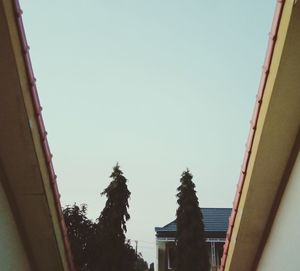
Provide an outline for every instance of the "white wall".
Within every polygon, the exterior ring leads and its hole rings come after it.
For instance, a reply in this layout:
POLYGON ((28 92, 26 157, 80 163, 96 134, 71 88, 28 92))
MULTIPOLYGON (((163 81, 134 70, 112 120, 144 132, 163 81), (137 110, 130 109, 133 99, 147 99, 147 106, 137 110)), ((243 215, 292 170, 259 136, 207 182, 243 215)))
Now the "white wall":
POLYGON ((281 202, 269 237, 263 253, 257 270, 262 271, 291 271, 300 270, 300 192, 300 156, 298 152, 298 156, 294 166, 288 183, 281 202))
POLYGON ((28 271, 30 270, 27 258, 18 233, 15 222, 11 213, 11 210, 9 205, 0 180, 0 270, 7 271, 28 271))

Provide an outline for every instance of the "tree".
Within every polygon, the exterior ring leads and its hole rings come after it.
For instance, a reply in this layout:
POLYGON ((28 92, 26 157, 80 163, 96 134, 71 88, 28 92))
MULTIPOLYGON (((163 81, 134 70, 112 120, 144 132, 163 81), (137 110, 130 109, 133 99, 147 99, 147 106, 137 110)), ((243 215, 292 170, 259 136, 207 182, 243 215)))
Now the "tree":
POLYGON ((176 260, 176 271, 208 271, 210 267, 208 252, 204 236, 204 227, 202 219, 202 215, 195 189, 195 185, 192 180, 193 177, 189 170, 183 172, 180 180, 181 184, 177 189, 177 198, 178 208, 176 213, 177 233, 176 260))
POLYGON ((144 261, 141 254, 137 255, 134 249, 130 244, 130 241, 125 239, 125 234, 127 230, 126 223, 130 217, 128 213, 130 193, 127 187, 127 181, 122 172, 118 164, 114 168, 111 176, 112 180, 109 186, 100 194, 107 196, 106 204, 97 221, 93 222, 86 217, 87 210, 87 206, 83 204, 79 206, 75 204, 72 206, 67 205, 63 210, 63 213, 72 250, 75 266, 78 271, 142 271, 147 270, 147 262, 144 261))
POLYGON ((63 210, 63 214, 72 251, 73 255, 74 263, 78 271, 83 271, 88 270, 88 264, 90 256, 89 251, 89 245, 93 237, 94 227, 93 223, 86 217, 87 207, 84 203, 78 207, 75 202, 72 206, 67 205, 63 210))
POLYGON ((118 163, 113 169, 111 176, 112 180, 109 185, 101 194, 107 197, 106 205, 103 209, 96 225, 95 243, 94 256, 91 266, 91 270, 96 271, 100 270, 103 271, 132 271, 134 267, 136 256, 133 250, 128 242, 126 242, 125 233, 127 232, 126 223, 130 218, 128 211, 129 205, 128 201, 131 194, 127 186, 127 180, 123 175, 123 173, 120 169, 118 163))
POLYGON ((143 258, 141 253, 140 252, 137 256, 136 262, 135 266, 134 271, 147 271, 148 269, 148 264, 143 258))

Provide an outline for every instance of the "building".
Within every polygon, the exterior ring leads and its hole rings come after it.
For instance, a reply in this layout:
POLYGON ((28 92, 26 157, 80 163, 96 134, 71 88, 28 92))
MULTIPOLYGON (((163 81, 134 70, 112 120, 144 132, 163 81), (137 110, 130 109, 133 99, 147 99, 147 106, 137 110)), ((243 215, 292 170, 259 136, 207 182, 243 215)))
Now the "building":
POLYGON ((300 13, 300 2, 293 0, 277 1, 277 4, 268 47, 256 102, 247 146, 230 220, 222 261, 221 271, 234 271, 261 271, 300 270, 299 252, 300 248, 300 233, 299 229, 300 221, 299 209, 300 203, 300 158, 299 154, 300 140, 300 13))
MULTIPOLYGON (((201 208, 203 219, 206 242, 207 242, 211 265, 211 270, 216 270, 220 266, 221 258, 223 251, 223 246, 225 242, 226 233, 228 225, 228 219, 231 212, 231 208, 201 208)), ((156 235, 157 259, 157 263, 158 271, 174 270, 175 255, 176 227, 176 220, 162 227, 155 227, 156 235)))
POLYGON ((65 271, 74 270, 72 259, 61 209, 55 174, 51 160, 51 155, 47 140, 37 93, 35 81, 28 52, 29 48, 25 36, 21 16, 22 12, 17 0, 0 0, 0 119, 0 256, 1 270, 8 271, 22 270, 65 271))

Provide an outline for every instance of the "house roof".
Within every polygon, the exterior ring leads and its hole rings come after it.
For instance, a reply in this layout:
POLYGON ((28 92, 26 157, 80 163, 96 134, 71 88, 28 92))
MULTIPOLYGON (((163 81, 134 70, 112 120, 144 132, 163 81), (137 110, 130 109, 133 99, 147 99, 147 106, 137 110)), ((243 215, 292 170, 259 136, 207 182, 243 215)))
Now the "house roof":
POLYGON ((2 181, 21 235, 22 240, 33 270, 75 270, 69 242, 60 204, 60 196, 57 185, 56 176, 52 162, 52 157, 42 116, 42 108, 40 104, 34 75, 29 54, 29 47, 27 43, 22 18, 22 12, 18 0, 1 1, 0 8, 0 25, 1 43, 0 50, 1 56, 5 55, 0 67, 2 77, 1 84, 1 109, 3 132, 1 128, 1 155, 5 158, 1 162, 1 170, 5 177, 2 181))
POLYGON ((286 177, 285 172, 290 163, 289 158, 294 148, 293 146, 299 127, 299 88, 300 82, 299 75, 299 63, 300 55, 298 50, 300 41, 299 36, 299 25, 300 7, 298 1, 288 0, 277 0, 277 2, 266 55, 252 119, 246 149, 229 224, 221 265, 220 271, 239 270, 256 270, 260 258, 272 226, 272 220, 276 213, 286 177))
MULTIPOLYGON (((226 232, 228 227, 228 219, 231 213, 231 208, 201 208, 201 209, 203 216, 204 230, 207 232, 226 232)), ((156 227, 155 230, 157 233, 162 232, 176 232, 176 222, 175 220, 170 223, 166 225, 163 227, 156 227)))

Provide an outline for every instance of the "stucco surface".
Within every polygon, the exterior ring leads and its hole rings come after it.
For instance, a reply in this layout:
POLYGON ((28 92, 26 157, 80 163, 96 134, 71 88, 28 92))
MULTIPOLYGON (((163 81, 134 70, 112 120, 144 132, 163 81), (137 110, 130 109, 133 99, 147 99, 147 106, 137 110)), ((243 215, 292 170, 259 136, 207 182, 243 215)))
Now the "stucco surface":
POLYGON ((26 254, 21 242, 17 228, 15 222, 11 213, 11 210, 9 205, 0 180, 0 262, 1 264, 0 269, 7 271, 13 271, 20 270, 25 271, 30 270, 26 254))
POLYGON ((299 252, 300 250, 300 234, 299 230, 300 218, 299 212, 300 200, 300 156, 298 152, 298 156, 294 166, 288 183, 282 198, 280 206, 276 215, 274 223, 259 264, 257 271, 275 271, 286 270, 284 271, 300 270, 299 252))

